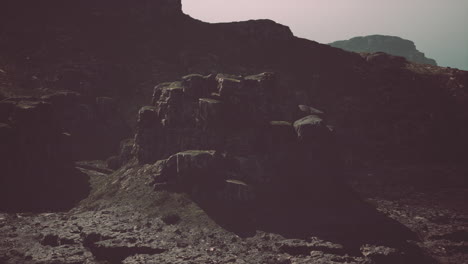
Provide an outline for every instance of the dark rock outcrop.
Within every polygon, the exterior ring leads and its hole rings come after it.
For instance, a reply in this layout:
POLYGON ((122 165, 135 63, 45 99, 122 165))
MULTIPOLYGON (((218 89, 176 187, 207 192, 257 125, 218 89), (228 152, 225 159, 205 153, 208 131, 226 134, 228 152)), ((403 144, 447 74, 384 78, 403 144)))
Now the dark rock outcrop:
POLYGON ((109 168, 113 170, 115 170, 121 167, 131 161, 132 157, 132 151, 134 144, 134 139, 130 138, 130 139, 121 140, 120 147, 118 154, 110 157, 106 160, 107 166, 109 168))
MULTIPOLYGON (((222 74, 206 76, 194 75, 183 77, 182 81, 157 85, 154 91, 153 106, 145 106, 139 112, 138 125, 133 152, 140 163, 154 163, 153 168, 156 187, 170 186, 189 193, 197 199, 252 203, 254 199, 272 199, 276 196, 295 200, 304 196, 317 198, 325 194, 323 190, 334 189, 342 184, 339 179, 339 169, 341 165, 334 135, 331 128, 327 126, 325 120, 315 115, 309 115, 291 124, 295 120, 273 121, 282 116, 294 116, 279 112, 274 102, 277 85, 276 76, 272 73, 264 73, 245 77, 222 74)), ((323 112, 312 107, 300 106, 307 114, 314 113, 323 115, 323 112)))
POLYGON ((2 147, 0 160, 2 171, 0 179, 0 209, 5 210, 30 210, 65 209, 71 206, 86 195, 89 190, 87 178, 75 169, 72 158, 70 134, 64 132, 58 123, 54 122, 52 104, 40 101, 31 101, 21 100, 12 104, 11 101, 1 103, 9 111, 8 124, 0 124, 2 147))
POLYGON ((90 159, 103 158, 116 151, 119 142, 128 132, 125 122, 120 117, 112 99, 108 98, 86 98, 75 92, 58 92, 41 98, 27 97, 13 97, 0 101, 0 130, 2 146, 1 153, 1 165, 2 169, 0 189, 1 197, 1 208, 9 210, 29 209, 33 210, 56 209, 65 209, 85 197, 88 191, 88 183, 86 177, 75 168, 74 161, 80 159, 90 159))
POLYGON ((410 61, 423 64, 427 64, 437 66, 436 60, 425 57, 424 53, 420 52, 412 41, 393 36, 375 35, 369 35, 371 36, 359 37, 355 37, 349 40, 337 41, 329 44, 330 46, 354 52, 369 52, 367 53, 384 52, 393 55, 403 57, 410 61))
POLYGON ((41 106, 46 105, 50 108, 47 113, 43 113, 44 116, 49 115, 50 122, 64 133, 72 136, 70 141, 71 147, 70 154, 73 160, 81 160, 104 159, 117 152, 119 148, 119 142, 129 135, 130 129, 123 119, 119 109, 114 99, 105 97, 93 97, 83 96, 79 93, 68 91, 61 91, 38 98, 34 97, 10 97, 0 102, 0 122, 9 123, 14 122, 12 115, 16 106, 21 105, 20 102, 41 106))
POLYGON ((62 128, 66 132, 73 136, 72 146, 73 160, 82 160, 105 159, 118 151, 120 141, 129 135, 130 129, 122 117, 119 107, 114 99, 106 97, 89 97, 83 96, 75 92, 60 92, 41 97, 41 100, 52 103, 54 119, 62 128))
MULTIPOLYGON (((327 122, 336 128, 338 138, 346 150, 352 168, 375 166, 386 160, 404 163, 415 163, 468 157, 468 142, 464 136, 468 129, 466 112, 468 73, 458 70, 408 62, 402 58, 382 53, 372 54, 355 54, 307 40, 294 37, 288 28, 268 20, 213 24, 198 21, 182 13, 180 0, 156 0, 133 3, 122 0, 63 4, 56 0, 47 0, 39 4, 32 1, 8 1, 0 11, 0 25, 2 32, 0 46, 1 90, 8 94, 34 95, 57 90, 73 90, 85 96, 115 98, 127 122, 135 124, 134 117, 141 105, 145 105, 153 91, 153 83, 162 83, 195 71, 206 75, 217 72, 229 72, 238 75, 267 71, 278 72, 278 90, 284 93, 274 95, 275 114, 287 113, 293 116, 270 119, 294 121, 304 116, 296 105, 312 105, 327 112, 327 122), (440 127, 446 127, 445 131, 460 131, 448 136, 440 127)), ((201 100, 206 112, 217 107, 216 101, 201 100)))
MULTIPOLYGON (((179 0, 105 1, 7 1, 0 10, 0 99, 14 94, 23 95, 0 103, 0 141, 1 166, 11 173, 1 174, 0 201, 9 203, 27 197, 21 208, 33 208, 28 202, 38 197, 34 208, 52 209, 51 202, 61 202, 59 208, 68 209, 77 196, 65 207, 63 203, 76 190, 81 190, 83 182, 76 182, 69 153, 80 133, 114 137, 120 130, 111 119, 115 103, 124 108, 127 120, 133 120, 138 109, 154 93, 152 105, 140 109, 136 138, 122 142, 120 154, 107 161, 112 169, 128 164, 112 174, 101 162, 80 162, 77 167, 91 176, 92 192, 75 210, 66 213, 26 214, 0 213, 0 263, 177 263, 181 262, 208 263, 433 263, 411 245, 417 245, 445 263, 463 263, 466 233, 450 232, 450 228, 467 222, 466 209, 459 193, 460 209, 439 210, 447 202, 434 195, 415 194, 417 200, 407 200, 401 192, 392 193, 399 200, 375 199, 379 212, 355 199, 343 185, 339 153, 342 145, 348 167, 359 168, 394 160, 408 163, 459 159, 464 162, 467 156, 467 72, 408 62, 402 58, 382 53, 360 55, 294 37, 288 28, 267 20, 217 24, 207 24, 182 14, 179 0), (23 113, 15 114, 18 105, 34 109, 33 122, 23 113), (190 75, 175 83, 164 83, 153 89, 153 84, 175 79, 190 72, 198 72, 204 75, 190 75), (61 89, 72 90, 81 94, 46 96, 61 89), (278 71, 278 76, 267 74, 243 77, 250 72, 278 71), (215 72, 231 72, 235 75, 208 75, 215 72)), ((416 184, 431 182, 427 173, 416 184)), ((365 173, 372 180, 379 181, 377 174, 365 173)), ((372 189, 390 191, 393 186, 372 189)), ((87 148, 94 154, 102 149, 87 148)))

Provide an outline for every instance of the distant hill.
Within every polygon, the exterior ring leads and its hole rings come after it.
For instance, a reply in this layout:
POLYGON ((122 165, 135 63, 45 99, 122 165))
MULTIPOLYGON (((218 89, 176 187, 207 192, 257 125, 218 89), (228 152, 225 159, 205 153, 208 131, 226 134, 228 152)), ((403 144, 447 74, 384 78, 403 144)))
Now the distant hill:
POLYGON ((413 41, 394 36, 374 35, 359 37, 355 37, 348 40, 337 41, 329 44, 331 46, 354 52, 384 52, 392 55, 404 57, 410 61, 423 64, 428 64, 437 66, 437 62, 433 59, 427 58, 424 53, 420 52, 416 47, 413 41))

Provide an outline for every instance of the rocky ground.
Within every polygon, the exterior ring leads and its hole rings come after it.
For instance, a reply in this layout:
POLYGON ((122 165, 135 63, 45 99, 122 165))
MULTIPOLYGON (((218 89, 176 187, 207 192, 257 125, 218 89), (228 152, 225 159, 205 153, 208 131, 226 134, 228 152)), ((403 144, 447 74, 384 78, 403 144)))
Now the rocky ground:
MULTIPOLYGON (((464 207, 468 193, 464 179, 467 171, 459 164, 418 164, 411 167, 404 163, 382 163, 378 168, 352 169, 341 160, 340 147, 333 126, 329 126, 324 112, 302 104, 293 111, 279 107, 275 100, 275 75, 269 72, 246 77, 221 74, 214 76, 189 75, 176 82, 162 84, 155 87, 151 106, 144 106, 139 112, 134 140, 123 140, 120 153, 104 161, 73 161, 67 158, 71 168, 57 172, 53 169, 62 159, 42 159, 49 145, 41 141, 42 137, 34 137, 38 148, 20 148, 45 169, 42 184, 54 184, 58 180, 90 183, 86 189, 74 184, 62 185, 58 193, 49 192, 49 202, 27 208, 13 199, 4 200, 8 212, 0 213, 0 263, 108 263, 112 264, 149 263, 396 263, 467 263, 468 210, 464 207), (70 195, 82 199, 68 211, 59 211, 62 207, 46 207, 55 203, 60 204, 70 195), (80 172, 72 175, 68 171, 80 172)), ((37 179, 37 166, 31 166, 27 173, 19 174, 18 170, 12 170, 2 180, 13 183, 20 175, 25 184, 7 185, 10 192, 32 203, 44 195, 40 192, 30 192, 24 187, 40 189, 42 185, 27 185, 28 180, 37 179)), ((10 117, 6 120, 17 126, 23 124, 10 117)), ((24 155, 19 155, 14 160, 20 164, 24 155)), ((36 115, 42 118, 49 116, 41 112, 36 115)), ((35 124, 32 120, 24 124, 35 124)))
MULTIPOLYGON (((147 172, 148 166, 127 167, 118 172, 108 174, 99 169, 99 163, 79 163, 78 168, 90 176, 93 190, 89 198, 82 201, 79 206, 68 212, 18 213, 0 213, 0 263, 252 263, 468 263, 468 210, 462 205, 468 194, 466 189, 440 190, 434 193, 415 192, 408 194, 401 190, 399 199, 385 193, 372 194, 368 184, 360 194, 365 197, 366 208, 350 207, 319 208, 315 207, 302 208, 303 212, 311 209, 314 213, 301 215, 307 218, 308 227, 296 231, 303 219, 296 219, 300 215, 290 214, 280 227, 266 224, 260 219, 250 225, 232 225, 203 209, 185 194, 162 191, 155 192, 147 183, 152 180, 147 172), (114 190, 111 194, 103 189, 114 190)), ((236 215, 236 221, 243 221, 242 216, 236 215)), ((363 185, 355 185, 358 190, 363 185)))

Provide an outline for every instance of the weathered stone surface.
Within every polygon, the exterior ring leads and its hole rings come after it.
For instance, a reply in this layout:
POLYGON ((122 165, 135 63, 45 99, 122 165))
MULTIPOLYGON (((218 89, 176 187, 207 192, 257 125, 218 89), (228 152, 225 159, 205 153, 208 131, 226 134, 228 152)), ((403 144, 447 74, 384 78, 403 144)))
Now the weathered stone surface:
POLYGON ((0 131, 2 135, 1 167, 5 169, 0 178, 1 182, 0 189, 0 208, 8 210, 14 210, 27 209, 31 210, 62 209, 71 206, 86 195, 89 190, 87 178, 74 168, 73 160, 80 158, 93 159, 114 151, 112 146, 126 131, 126 125, 119 117, 112 99, 108 98, 98 98, 94 101, 90 101, 74 92, 58 92, 38 99, 29 97, 8 98, 0 103, 0 111, 2 118, 7 124, 2 124, 0 131))
POLYGON ((333 183, 338 178, 340 163, 334 144, 334 135, 321 117, 309 113, 315 113, 324 116, 323 112, 308 106, 299 106, 310 115, 294 122, 271 119, 275 114, 274 96, 276 91, 276 78, 274 73, 264 73, 245 77, 225 74, 214 76, 188 75, 179 82, 165 83, 156 86, 153 95, 153 105, 140 108, 133 152, 140 163, 154 163, 152 169, 157 189, 169 186, 185 191, 198 199, 207 201, 214 200, 245 202, 281 193, 291 199, 329 188, 334 188, 333 183))
POLYGON ((51 104, 52 117, 65 132, 73 136, 72 143, 73 160, 94 159, 104 159, 117 152, 119 142, 129 134, 130 130, 125 122, 122 118, 120 111, 114 99, 106 97, 99 97, 95 98, 82 95, 76 92, 68 91, 62 91, 50 95, 42 96, 40 100, 51 104))
POLYGON ((149 106, 145 106, 139 110, 138 117, 138 122, 139 126, 144 127, 149 127, 154 126, 157 121, 158 116, 157 109, 156 107, 149 106))
MULTIPOLYGON (((164 202, 148 214, 147 209, 133 207, 142 203, 124 207, 118 206, 95 211, 75 211, 71 213, 9 214, 0 213, 0 261, 7 264, 20 263, 95 263, 99 262, 116 263, 226 263, 325 263, 361 263, 435 263, 431 259, 411 252, 405 246, 405 240, 399 240, 391 247, 377 246, 380 244, 361 241, 359 232, 352 239, 333 229, 318 228, 319 236, 308 238, 292 238, 273 232, 257 231, 246 237, 240 236, 215 224, 197 207, 185 207, 190 201, 184 200, 183 206, 171 207, 173 213, 167 213, 168 203, 172 206, 180 202, 181 196, 176 194, 169 196, 163 196, 164 202)), ((465 255, 448 251, 438 251, 442 246, 449 249, 459 242, 438 244, 430 246, 431 240, 424 239, 424 244, 429 250, 437 252, 441 263, 463 263, 465 255)), ((447 224, 434 224, 428 231, 432 234, 447 229, 447 224)), ((344 216, 340 223, 351 229, 357 227, 344 216)), ((399 209, 415 210, 404 205, 399 209)), ((376 235, 378 241, 385 237, 376 235)), ((319 218, 324 216, 319 214, 313 218, 319 218)), ((383 222, 377 222, 382 228, 383 222)), ((414 218, 404 214, 409 219, 414 218)))
POLYGON ((299 117, 298 119, 302 118, 309 115, 315 115, 323 118, 325 113, 322 111, 318 109, 305 105, 298 105, 299 114, 298 112, 299 117))
POLYGON ((224 112, 224 107, 223 102, 215 99, 205 98, 199 98, 199 117, 198 121, 201 127, 206 129, 207 128, 221 128, 225 124, 227 120, 225 120, 226 116, 224 112))
POLYGON ((401 261, 404 261, 405 257, 403 253, 398 250, 394 248, 383 246, 368 245, 364 245, 361 247, 361 251, 364 256, 369 258, 375 262, 378 263, 404 263, 401 261))
POLYGON ((134 146, 134 139, 130 138, 132 139, 126 139, 120 142, 120 149, 118 155, 109 157, 106 161, 107 165, 107 167, 113 170, 115 170, 121 167, 133 159, 132 151, 134 146))
POLYGON ((53 94, 42 96, 41 99, 42 100, 49 103, 62 106, 65 106, 69 104, 79 103, 82 99, 80 94, 76 92, 69 91, 65 91, 63 92, 58 92, 53 94))
MULTIPOLYGON (((48 89, 75 89, 85 95, 100 96, 118 96, 120 104, 127 108, 129 120, 133 118, 136 106, 148 99, 153 84, 190 71, 207 73, 221 70, 242 73, 267 69, 280 70, 283 95, 289 91, 297 97, 273 96, 276 100, 290 103, 295 108, 298 103, 315 105, 326 110, 342 138, 354 144, 353 150, 373 155, 372 146, 394 146, 405 150, 412 147, 423 152, 433 149, 441 156, 461 156, 452 146, 468 149, 464 144, 466 122, 465 73, 441 68, 432 68, 405 63, 392 64, 392 57, 362 59, 358 55, 333 49, 307 40, 295 38, 288 28, 269 21, 209 25, 183 15, 178 0, 128 1, 101 1, 70 3, 58 0, 26 1, 28 8, 24 8, 24 1, 9 1, 0 8, 0 23, 8 32, 1 35, 2 66, 9 75, 0 79, 0 86, 11 84, 33 89, 34 94, 40 94, 48 89), (447 148, 431 148, 433 141, 447 148), (391 67, 378 67, 388 61, 391 67), (453 144, 446 144, 448 137, 453 144)), ((141 263, 210 263, 364 263, 372 260, 361 256, 357 258, 312 251, 310 256, 294 256, 279 252, 271 245, 277 240, 275 227, 271 234, 261 237, 238 237, 227 231, 219 235, 209 226, 201 209, 186 210, 189 202, 177 194, 171 201, 166 191, 156 192, 145 191, 147 179, 136 179, 140 167, 143 175, 150 165, 137 166, 109 175, 96 174, 97 191, 86 205, 91 212, 81 216, 75 211, 60 215, 61 219, 46 219, 25 214, 0 216, 0 263, 97 263, 89 248, 103 247, 106 251, 104 262, 122 262, 119 250, 136 255, 126 258, 141 263), (167 207, 185 215, 177 226, 160 225, 157 220, 167 207), (50 229, 43 234, 57 235, 60 241, 75 241, 77 246, 61 245, 54 247, 40 244, 42 237, 36 236, 41 228, 50 229), (151 255, 134 248, 168 248, 161 254, 151 255), (130 206, 121 216, 112 215, 122 203, 130 206), (139 217, 136 211, 140 209, 148 214, 139 217), (105 207, 110 210, 94 214, 105 207), (31 248, 31 255, 23 256, 31 248)), ((342 193, 319 182, 329 176, 322 171, 331 168, 316 157, 326 156, 323 150, 315 150, 316 156, 311 155, 311 148, 297 141, 293 128, 286 124, 296 121, 286 107, 268 114, 264 121, 256 122, 265 116, 261 101, 247 100, 231 112, 233 118, 226 118, 232 129, 215 133, 209 128, 203 131, 197 122, 199 98, 221 99, 216 87, 186 86, 182 80, 184 108, 171 103, 181 99, 174 93, 174 101, 161 99, 162 119, 155 123, 155 132, 146 133, 158 144, 149 148, 144 163, 166 158, 186 149, 218 149, 235 154, 234 159, 239 161, 240 171, 228 177, 254 187, 254 192, 273 183, 278 187, 271 192, 279 199, 265 199, 270 204, 274 201, 281 201, 287 206, 295 205, 289 201, 292 191, 299 192, 296 186, 287 184, 294 181, 304 186, 303 193, 316 193, 315 187, 330 194, 317 196, 320 203, 331 196, 336 197, 342 193), (271 120, 286 120, 278 129, 269 125, 271 120), (283 134, 292 136, 276 144, 283 134), (264 143, 266 136, 273 139, 264 143)), ((368 220, 369 225, 357 230, 349 220, 357 211, 352 210, 340 215, 338 229, 330 228, 329 222, 314 231, 342 242, 355 242, 352 246, 358 249, 362 243, 375 243, 385 236, 377 234, 366 241, 362 237, 374 224, 379 230, 388 230, 389 225, 361 216, 358 220, 368 220)), ((467 246, 452 244, 441 244, 434 250, 444 256, 443 249, 460 255, 467 246)), ((390 214, 403 218, 403 223, 411 223, 414 211, 389 210, 390 214)), ((76 108, 85 116, 95 116, 93 108, 86 104, 76 108)), ((308 226, 323 214, 306 210, 313 216, 305 221, 308 226)), ((379 160, 395 157, 404 160, 398 151, 391 151, 393 155, 382 155, 379 160)), ((302 210, 311 208, 308 198, 297 207, 302 210)), ((292 228, 290 214, 285 214, 285 228, 292 228)), ((423 238, 432 227, 416 231, 423 238)), ((466 217, 458 216, 460 223, 465 223, 466 217)), ((336 161, 336 155, 330 154, 330 161, 336 161)), ((458 260, 451 263, 464 263, 461 255, 458 260)), ((409 263, 430 263, 422 260, 409 263)), ((245 88, 251 84, 244 79, 245 88)), ((24 98, 14 102, 33 100, 24 98)))
MULTIPOLYGON (((0 67, 3 71, 0 80, 1 86, 11 88, 4 92, 5 97, 23 84, 36 90, 24 89, 23 94, 40 94, 45 91, 67 89, 92 97, 113 96, 124 110, 127 121, 132 122, 136 108, 147 101, 153 85, 190 72, 209 73, 223 71, 239 74, 267 69, 278 73, 280 92, 274 97, 282 111, 269 120, 290 120, 286 115, 299 104, 315 106, 326 111, 330 120, 343 134, 338 137, 346 143, 356 162, 364 164, 370 156, 379 161, 394 159, 405 161, 410 157, 417 159, 422 156, 433 157, 440 161, 450 153, 452 157, 459 157, 467 148, 464 136, 466 120, 466 72, 449 68, 415 64, 386 56, 363 55, 364 59, 358 55, 314 42, 294 37, 288 28, 268 20, 213 24, 204 23, 184 15, 180 9, 181 1, 156 1, 139 3, 109 2, 65 5, 56 0, 50 0, 44 4, 35 4, 26 11, 23 4, 8 3, 1 9, 0 23, 15 33, 1 36, 3 60, 0 67), (445 131, 461 131, 450 140, 438 127, 451 127, 445 131), (40 16, 50 16, 50 21, 40 20, 40 16), (121 36, 131 36, 123 42, 121 36), (75 28, 87 28, 83 32, 75 28), (356 134, 363 137, 349 136, 356 134)), ((194 75, 185 78, 190 85, 184 87, 187 97, 206 98, 216 91, 215 79, 194 75), (215 84, 200 85, 206 79, 215 84)), ((386 38, 377 38, 370 44, 390 44, 386 38)), ((411 43, 399 40, 405 50, 415 50, 411 43)), ((367 39, 361 39, 367 45, 367 39)))
POLYGON ((253 187, 244 182, 237 180, 226 180, 223 185, 217 193, 218 199, 229 202, 243 202, 245 203, 253 201, 255 198, 255 192, 253 189, 253 187))
POLYGON ((265 138, 267 142, 267 149, 272 150, 275 148, 284 148, 291 147, 296 144, 297 135, 294 132, 293 126, 290 122, 282 121, 270 121, 269 125, 265 134, 265 138))
POLYGON ((315 115, 310 115, 305 117, 294 122, 294 127, 298 136, 299 140, 306 142, 318 141, 322 139, 326 138, 330 135, 331 131, 326 125, 323 119, 315 115))
POLYGON ((227 150, 236 152, 252 152, 252 146, 251 141, 260 136, 261 128, 266 125, 271 106, 267 98, 271 97, 270 93, 274 90, 273 74, 267 73, 256 76, 242 77, 222 74, 206 76, 196 75, 190 75, 183 78, 181 82, 165 83, 156 86, 153 95, 153 108, 145 107, 140 110, 134 151, 140 162, 151 163, 183 150, 194 149, 200 149, 227 150), (155 117, 156 121, 152 121, 155 117))
POLYGON ((215 92, 216 90, 217 83, 215 79, 216 76, 214 74, 206 76, 204 76, 197 74, 193 74, 182 77, 183 89, 185 95, 192 98, 197 99, 215 92))

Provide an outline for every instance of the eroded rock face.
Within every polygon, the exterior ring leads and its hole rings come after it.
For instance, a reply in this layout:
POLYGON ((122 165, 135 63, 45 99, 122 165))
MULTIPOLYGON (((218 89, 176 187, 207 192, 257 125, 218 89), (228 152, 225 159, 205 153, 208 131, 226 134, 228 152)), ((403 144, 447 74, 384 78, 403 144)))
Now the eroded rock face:
POLYGON ((252 152, 253 145, 248 142, 255 140, 268 124, 271 113, 268 88, 273 89, 275 87, 267 84, 275 77, 271 74, 267 73, 258 76, 245 78, 220 74, 216 76, 201 76, 193 75, 184 77, 181 82, 167 83, 156 86, 153 99, 153 106, 147 106, 140 109, 134 151, 140 162, 151 163, 180 151, 193 149, 238 152, 252 152))
POLYGON ((74 160, 81 160, 104 159, 117 152, 119 148, 119 142, 128 135, 130 130, 121 115, 118 107, 114 99, 107 97, 87 97, 75 92, 58 92, 53 94, 41 97, 40 100, 50 103, 52 108, 52 117, 57 124, 65 132, 72 135, 72 154, 74 160))
POLYGON ((183 77, 182 81, 160 84, 154 89, 153 106, 145 106, 139 110, 138 125, 133 152, 140 163, 154 163, 154 175, 156 186, 171 186, 190 193, 196 198, 232 201, 251 201, 258 197, 271 197, 281 194, 293 199, 305 194, 318 193, 325 188, 332 188, 337 182, 340 164, 334 143, 334 134, 331 128, 326 125, 325 119, 311 113, 323 116, 323 111, 303 105, 298 108, 306 116, 298 120, 289 120, 277 121, 278 113, 277 106, 273 104, 273 96, 276 91, 276 78, 274 73, 264 73, 245 77, 223 74, 206 76, 194 75, 183 77))
MULTIPOLYGON (((145 104, 153 89, 152 84, 173 79, 188 72, 210 73, 219 71, 240 74, 269 70, 279 72, 281 89, 291 91, 290 97, 273 97, 293 105, 311 105, 327 110, 328 120, 336 126, 341 141, 345 143, 353 168, 378 167, 380 162, 391 159, 401 163, 442 162, 460 157, 467 158, 466 126, 466 101, 467 73, 453 69, 411 63, 403 59, 379 54, 362 56, 292 36, 288 28, 268 20, 213 24, 204 23, 183 14, 180 0, 158 0, 131 2, 106 0, 97 2, 64 3, 58 0, 47 0, 39 2, 9 0, 5 2, 0 11, 0 27, 4 30, 0 42, 0 86, 7 88, 4 93, 38 94, 45 89, 73 90, 85 95, 118 97, 128 122, 135 122, 134 116, 140 106, 145 104), (452 132, 443 135, 444 131, 461 131, 456 135, 452 132)), ((411 43, 404 42, 403 49, 414 50, 411 43)), ((296 121, 283 118, 274 118, 280 120, 296 121)))
MULTIPOLYGON (((0 124, 0 129, 2 145, 2 156, 0 160, 2 169, 0 180, 0 208, 6 210, 29 209, 44 209, 48 208, 63 209, 77 201, 87 189, 86 178, 74 169, 72 158, 70 135, 64 132, 58 124, 54 121, 51 104, 40 101, 20 101, 12 105, 10 116, 6 121, 10 124, 0 124)), ((3 102, 3 106, 11 104, 3 102)))
POLYGON ((94 159, 108 155, 117 149, 119 140, 124 137, 127 129, 124 122, 118 116, 111 98, 86 98, 75 92, 58 92, 41 98, 25 97, 7 98, 0 102, 0 130, 2 147, 0 160, 2 169, 0 189, 1 197, 0 208, 8 210, 30 210, 63 209, 67 208, 86 196, 89 189, 87 178, 81 173, 75 169, 74 161, 78 159, 94 159))
POLYGON ((132 160, 132 151, 134 144, 134 140, 133 138, 129 138, 122 141, 121 140, 119 152, 117 155, 109 157, 106 161, 107 165, 107 167, 113 170, 115 170, 132 160))

